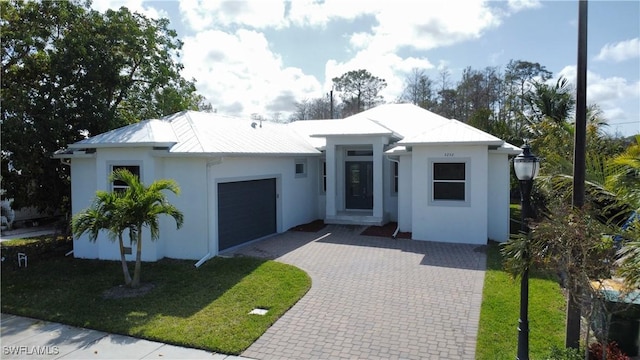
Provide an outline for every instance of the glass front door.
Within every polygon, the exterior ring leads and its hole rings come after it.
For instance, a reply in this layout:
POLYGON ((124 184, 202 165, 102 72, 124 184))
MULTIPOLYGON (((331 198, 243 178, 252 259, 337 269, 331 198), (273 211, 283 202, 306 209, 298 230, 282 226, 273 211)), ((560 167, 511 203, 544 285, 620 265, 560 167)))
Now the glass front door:
POLYGON ((345 190, 345 205, 346 209, 373 209, 373 161, 347 161, 345 164, 345 177, 346 183, 345 190))

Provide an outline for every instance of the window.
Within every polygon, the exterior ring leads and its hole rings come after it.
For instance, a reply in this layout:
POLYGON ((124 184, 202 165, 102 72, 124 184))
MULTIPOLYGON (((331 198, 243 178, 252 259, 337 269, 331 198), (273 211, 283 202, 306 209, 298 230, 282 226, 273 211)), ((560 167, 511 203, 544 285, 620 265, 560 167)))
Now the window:
POLYGON ((433 162, 433 183, 432 192, 434 201, 444 200, 453 201, 466 201, 466 163, 462 162, 456 163, 439 163, 433 162))
MULTIPOLYGON (((140 166, 136 165, 115 165, 111 167, 111 172, 121 169, 125 169, 132 173, 134 175, 140 177, 140 166)), ((128 187, 125 182, 115 180, 112 185, 113 192, 114 191, 123 191, 127 189, 128 187)))
POLYGON ((321 185, 321 193, 326 193, 327 179, 327 174, 326 169, 327 169, 326 165, 326 161, 322 161, 321 170, 321 176, 322 180, 321 185))
POLYGON ((298 177, 306 177, 306 160, 302 159, 299 159, 295 161, 295 176, 298 177))
POLYGON ((363 149, 361 150, 348 150, 347 152, 347 156, 351 157, 354 156, 373 156, 373 150, 363 149))
POLYGON ((398 185, 399 164, 399 163, 395 161, 391 162, 391 164, 392 169, 391 174, 391 191, 392 195, 397 195, 399 186, 398 185))

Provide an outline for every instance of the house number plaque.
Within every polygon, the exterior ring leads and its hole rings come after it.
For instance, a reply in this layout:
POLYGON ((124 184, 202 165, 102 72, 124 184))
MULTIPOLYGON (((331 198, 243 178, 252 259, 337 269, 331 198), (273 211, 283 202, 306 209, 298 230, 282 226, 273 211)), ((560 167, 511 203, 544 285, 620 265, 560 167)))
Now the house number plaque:
POLYGON ((444 156, 447 157, 453 157, 454 155, 454 153, 444 153, 444 156))

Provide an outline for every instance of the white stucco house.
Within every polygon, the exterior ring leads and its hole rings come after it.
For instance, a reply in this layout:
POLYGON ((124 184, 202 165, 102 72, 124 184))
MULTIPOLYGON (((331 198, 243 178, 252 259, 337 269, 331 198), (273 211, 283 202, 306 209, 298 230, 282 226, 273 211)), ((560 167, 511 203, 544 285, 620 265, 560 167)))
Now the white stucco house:
MULTIPOLYGON (((79 141, 53 156, 71 164, 72 210, 74 214, 89 206, 97 190, 110 190, 123 185, 108 182, 109 174, 116 168, 125 167, 138 174, 143 182, 149 183, 156 179, 169 178, 176 180, 182 189, 182 195, 169 198, 184 214, 184 228, 177 230, 171 218, 162 218, 159 241, 151 242, 146 233, 142 260, 154 261, 165 257, 203 261, 223 251, 318 219, 337 224, 383 224, 395 220, 401 232, 412 232, 412 239, 459 243, 485 244, 488 240, 507 241, 509 230, 509 157, 520 153, 521 149, 491 135, 456 120, 450 120, 411 104, 386 104, 340 120, 312 120, 281 124, 228 117, 217 114, 187 111, 157 119, 147 120, 79 141)), ((103 235, 94 243, 83 237, 74 241, 74 256, 81 258, 119 259, 118 246, 103 235)))

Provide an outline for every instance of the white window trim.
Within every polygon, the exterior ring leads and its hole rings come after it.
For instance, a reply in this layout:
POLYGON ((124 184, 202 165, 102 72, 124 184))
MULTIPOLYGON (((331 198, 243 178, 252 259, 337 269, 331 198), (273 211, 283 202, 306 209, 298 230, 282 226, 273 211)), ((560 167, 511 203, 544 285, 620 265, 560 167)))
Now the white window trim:
POLYGON ((125 189, 129 186, 116 186, 113 182, 109 182, 108 177, 113 173, 114 167, 131 166, 137 166, 139 169, 139 176, 141 183, 143 180, 143 171, 142 162, 138 161, 108 161, 107 164, 107 187, 112 193, 116 189, 125 189))
POLYGON ((326 159, 320 159, 319 164, 319 193, 322 195, 326 194, 326 182, 327 178, 326 169, 326 159))
POLYGON ((471 205, 470 200, 471 195, 470 192, 471 174, 470 170, 471 158, 467 158, 445 157, 447 158, 430 158, 429 161, 428 179, 429 183, 428 185, 429 189, 429 199, 428 204, 432 206, 441 206, 454 207, 458 206, 463 207, 467 207, 471 205), (434 173, 433 169, 435 163, 465 163, 465 180, 453 180, 450 182, 464 182, 465 200, 434 200, 434 173))
POLYGON ((393 197, 397 197, 399 192, 399 175, 400 171, 399 166, 399 162, 395 161, 390 161, 390 172, 389 170, 390 176, 390 195, 393 197), (396 168, 398 171, 397 175, 395 172, 396 168), (398 190, 396 192, 396 186, 398 190))
POLYGON ((296 178, 302 178, 307 177, 307 160, 305 159, 296 159, 295 162, 294 169, 294 173, 296 178), (302 165, 303 167, 303 172, 301 173, 297 173, 298 165, 302 165))

